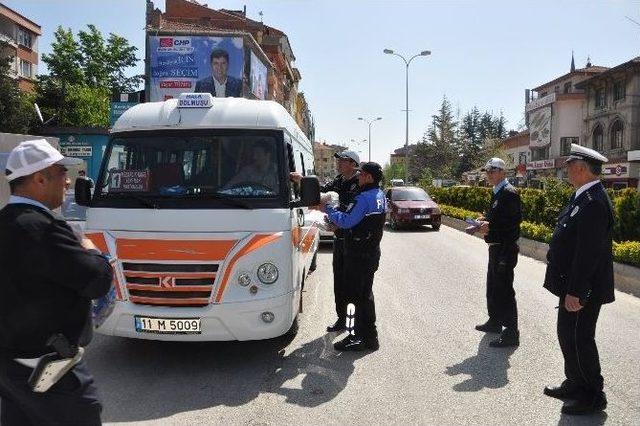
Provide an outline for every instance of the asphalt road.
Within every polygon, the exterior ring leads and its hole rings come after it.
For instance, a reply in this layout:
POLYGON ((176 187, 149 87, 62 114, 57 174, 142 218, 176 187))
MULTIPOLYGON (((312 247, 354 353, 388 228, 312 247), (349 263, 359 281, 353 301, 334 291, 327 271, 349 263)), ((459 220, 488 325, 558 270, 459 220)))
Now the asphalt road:
POLYGON ((97 336, 88 351, 88 362, 96 378, 105 406, 103 420, 108 423, 165 424, 225 424, 252 425, 275 424, 475 424, 479 425, 640 424, 640 299, 616 291, 616 303, 603 307, 597 335, 609 404, 606 414, 583 418, 560 415, 561 402, 541 395, 544 385, 562 381, 562 359, 555 337, 556 299, 541 288, 545 264, 520 256, 515 276, 521 331, 521 346, 515 350, 489 348, 490 337, 474 330, 474 324, 486 321, 484 287, 487 250, 483 241, 444 226, 437 233, 428 229, 385 233, 382 245, 383 256, 374 287, 381 347, 377 353, 336 353, 331 346, 338 336, 324 332, 326 326, 334 321, 330 248, 325 248, 319 255, 318 268, 307 281, 300 332, 293 340, 239 343, 176 344, 97 336))

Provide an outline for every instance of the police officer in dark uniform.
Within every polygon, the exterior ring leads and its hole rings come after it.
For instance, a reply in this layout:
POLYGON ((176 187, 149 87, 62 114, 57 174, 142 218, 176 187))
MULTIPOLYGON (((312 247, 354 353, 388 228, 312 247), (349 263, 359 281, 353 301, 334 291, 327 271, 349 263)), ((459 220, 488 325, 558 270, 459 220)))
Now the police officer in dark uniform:
POLYGON ((573 415, 589 414, 604 410, 607 405, 595 336, 596 326, 601 306, 614 301, 614 291, 612 233, 614 219, 611 202, 599 178, 603 165, 608 159, 592 149, 573 144, 566 163, 569 181, 576 190, 569 203, 559 216, 549 247, 544 287, 559 298, 557 333, 564 360, 565 379, 560 386, 546 387, 543 394, 560 399, 571 399, 562 408, 563 413, 573 415))
POLYGON ((54 352, 64 355, 58 348, 73 348, 86 345, 92 336, 91 299, 101 298, 110 290, 113 272, 109 262, 90 240, 76 235, 63 218, 53 211, 62 204, 67 170, 65 166, 80 163, 63 156, 43 139, 21 143, 8 156, 6 173, 12 194, 7 205, 0 212, 0 354, 0 396, 2 401, 0 422, 3 426, 22 425, 100 425, 101 406, 92 377, 84 362, 75 357, 67 358, 73 367, 47 390, 43 388, 34 389, 28 382, 35 368, 37 377, 48 377, 37 373, 48 365, 46 354, 54 352), (50 348, 50 342, 65 342, 63 346, 56 344, 50 348))
POLYGON ((383 175, 381 166, 375 162, 361 163, 358 179, 360 193, 344 212, 330 206, 325 207, 329 220, 343 230, 344 239, 344 257, 345 285, 347 289, 347 303, 355 304, 355 318, 354 333, 334 345, 335 349, 343 351, 376 350, 380 347, 375 323, 376 317, 374 299, 372 289, 375 271, 379 268, 380 246, 385 219, 385 197, 379 185, 383 175))
POLYGON ((513 285, 514 275, 514 269, 517 263, 519 248, 517 242, 520 235, 520 224, 522 219, 520 198, 518 192, 506 179, 505 162, 498 158, 491 158, 483 169, 486 173, 488 181, 493 185, 493 192, 490 204, 485 217, 479 218, 481 225, 478 230, 484 237, 489 246, 489 254, 486 295, 489 319, 486 323, 476 326, 477 330, 485 332, 501 333, 498 339, 488 343, 493 347, 511 347, 519 345, 519 337, 517 307, 513 285))
MULTIPOLYGON (((350 150, 346 150, 333 155, 337 160, 337 166, 339 173, 332 181, 321 187, 321 192, 328 192, 332 191, 337 193, 339 197, 339 204, 337 209, 342 212, 346 211, 349 205, 353 203, 360 190, 358 184, 357 171, 360 161, 357 153, 350 150)), ((338 227, 334 232, 333 257, 333 262, 334 294, 337 319, 335 323, 327 327, 327 331, 331 332, 342 331, 345 329, 346 313, 347 309, 344 270, 344 231, 338 227)))

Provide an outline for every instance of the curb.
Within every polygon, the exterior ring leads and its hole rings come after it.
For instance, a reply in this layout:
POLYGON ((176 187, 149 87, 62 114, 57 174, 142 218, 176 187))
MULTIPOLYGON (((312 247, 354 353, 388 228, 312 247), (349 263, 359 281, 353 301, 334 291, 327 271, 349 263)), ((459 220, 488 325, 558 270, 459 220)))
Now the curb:
MULTIPOLYGON (((614 276, 615 288, 620 291, 640 297, 640 268, 630 265, 614 262, 614 276)), ((546 254, 548 250, 548 244, 521 237, 518 242, 520 250, 520 254, 546 263, 546 254)), ((465 221, 442 215, 442 224, 463 232, 468 225, 465 221)), ((473 236, 480 238, 477 234, 473 236)))

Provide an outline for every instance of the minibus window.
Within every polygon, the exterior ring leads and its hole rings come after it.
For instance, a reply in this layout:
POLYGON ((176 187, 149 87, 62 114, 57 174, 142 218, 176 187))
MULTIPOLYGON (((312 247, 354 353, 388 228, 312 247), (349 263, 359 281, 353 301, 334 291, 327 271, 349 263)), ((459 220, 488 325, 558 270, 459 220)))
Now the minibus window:
POLYGON ((97 199, 166 198, 191 200, 225 198, 266 199, 279 199, 283 183, 282 139, 273 131, 210 131, 204 132, 141 132, 127 136, 114 136, 106 153, 96 192, 97 199))

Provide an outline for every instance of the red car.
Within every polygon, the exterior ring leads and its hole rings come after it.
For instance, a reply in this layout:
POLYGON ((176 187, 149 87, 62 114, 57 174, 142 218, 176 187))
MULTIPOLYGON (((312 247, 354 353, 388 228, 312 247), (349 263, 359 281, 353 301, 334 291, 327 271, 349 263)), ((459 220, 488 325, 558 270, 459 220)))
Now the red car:
POLYGON ((386 190, 387 206, 387 220, 391 228, 395 230, 401 226, 412 225, 431 225, 434 230, 438 231, 441 225, 441 212, 438 206, 421 187, 394 187, 386 190))

